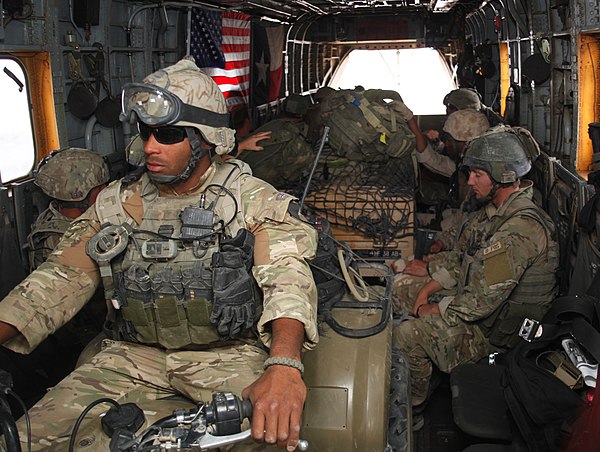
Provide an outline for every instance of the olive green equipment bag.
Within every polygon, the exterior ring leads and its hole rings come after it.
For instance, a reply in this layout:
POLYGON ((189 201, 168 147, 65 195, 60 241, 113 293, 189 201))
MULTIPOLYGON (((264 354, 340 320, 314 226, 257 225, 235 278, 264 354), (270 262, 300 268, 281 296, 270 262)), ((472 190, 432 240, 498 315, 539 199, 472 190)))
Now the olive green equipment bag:
POLYGON ((307 141, 304 134, 305 124, 297 123, 287 119, 277 119, 267 123, 255 130, 255 133, 272 131, 271 139, 261 140, 258 144, 265 149, 258 151, 246 151, 239 158, 249 164, 254 176, 264 180, 279 189, 292 187, 299 183, 303 178, 307 177, 314 159, 314 154, 311 146, 307 141))
POLYGON ((308 111, 306 115, 306 120, 312 130, 325 126, 329 127, 329 144, 332 150, 338 155, 352 160, 375 161, 386 161, 390 158, 399 158, 411 152, 415 147, 415 139, 405 122, 391 106, 387 100, 401 100, 400 95, 394 91, 373 89, 364 91, 360 90, 349 90, 329 91, 326 97, 308 111))

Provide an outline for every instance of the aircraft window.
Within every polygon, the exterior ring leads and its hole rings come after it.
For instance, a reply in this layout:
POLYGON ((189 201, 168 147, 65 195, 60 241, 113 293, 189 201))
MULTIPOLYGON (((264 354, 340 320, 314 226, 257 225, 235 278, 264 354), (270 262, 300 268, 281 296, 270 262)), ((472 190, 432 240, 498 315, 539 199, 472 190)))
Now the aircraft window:
POLYGON ((335 73, 329 86, 333 88, 352 89, 359 84, 367 89, 377 88, 397 91, 402 97, 407 106, 417 115, 433 115, 446 113, 443 103, 444 96, 456 87, 451 70, 441 54, 437 50, 430 48, 421 48, 417 49, 396 49, 374 50, 354 49, 346 56, 335 73))
POLYGON ((3 106, 0 110, 0 143, 0 181, 6 183, 27 175, 33 167, 35 155, 34 139, 31 116, 28 85, 23 67, 13 58, 0 57, 0 97, 3 101, 3 106))

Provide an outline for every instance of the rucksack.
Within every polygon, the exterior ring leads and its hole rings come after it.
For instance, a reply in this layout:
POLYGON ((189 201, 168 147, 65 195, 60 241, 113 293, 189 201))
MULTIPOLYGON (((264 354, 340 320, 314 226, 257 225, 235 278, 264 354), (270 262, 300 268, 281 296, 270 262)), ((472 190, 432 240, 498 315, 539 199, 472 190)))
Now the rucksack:
POLYGON ((239 158, 250 165, 253 175, 264 180, 279 189, 292 187, 307 176, 313 163, 314 155, 311 145, 307 141, 303 133, 304 125, 288 119, 275 119, 256 129, 255 133, 267 131, 272 131, 271 139, 261 140, 258 144, 265 149, 254 152, 244 152, 239 158))
POLYGON ((583 415, 588 407, 583 400, 582 394, 570 388, 553 373, 539 365, 539 359, 546 350, 561 350, 560 339, 571 336, 585 353, 598 362, 600 361, 600 335, 599 331, 600 303, 595 297, 581 296, 562 297, 556 300, 550 310, 544 317, 540 325, 533 321, 523 324, 522 335, 530 341, 523 341, 500 358, 503 365, 502 385, 505 399, 511 415, 531 452, 541 452, 558 450, 564 426, 571 424, 578 415, 583 415))
POLYGON ((318 137, 320 129, 324 126, 330 127, 328 138, 331 149, 338 155, 353 160, 385 161, 391 158, 398 158, 415 149, 415 139, 406 124, 392 108, 386 100, 400 100, 399 94, 394 91, 380 90, 368 90, 364 91, 356 90, 332 90, 315 105, 310 108, 306 116, 306 120, 311 130, 310 136, 318 137))

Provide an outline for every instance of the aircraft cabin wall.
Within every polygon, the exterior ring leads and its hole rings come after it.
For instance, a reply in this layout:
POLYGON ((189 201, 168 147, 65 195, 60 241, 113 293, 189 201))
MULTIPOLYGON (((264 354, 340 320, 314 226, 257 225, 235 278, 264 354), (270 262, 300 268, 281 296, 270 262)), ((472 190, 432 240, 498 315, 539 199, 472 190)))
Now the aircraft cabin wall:
MULTIPOLYGON (((288 27, 283 96, 293 93, 312 93, 325 84, 349 46, 366 45, 375 41, 388 46, 434 46, 443 50, 452 65, 458 60, 457 76, 460 83, 477 87, 487 105, 502 111, 511 123, 527 126, 547 152, 582 171, 592 170, 593 157, 587 126, 600 118, 598 79, 600 14, 596 3, 583 0, 536 0, 529 2, 492 0, 471 11, 464 5, 444 14, 425 14, 416 9, 408 15, 387 14, 387 21, 401 24, 392 31, 390 25, 382 26, 370 9, 361 9, 360 21, 343 17, 310 15, 289 19, 288 27)), ((44 67, 52 81, 51 90, 56 127, 46 109, 45 120, 34 121, 36 137, 45 129, 56 129, 54 139, 38 140, 37 160, 55 148, 71 146, 91 147, 106 155, 123 150, 132 132, 120 123, 102 126, 97 115, 77 112, 95 101, 104 106, 111 104, 100 102, 110 95, 116 96, 124 83, 139 80, 154 69, 175 62, 186 53, 190 3, 166 2, 161 4, 118 0, 57 0, 49 2, 38 0, 4 0, 4 19, 0 25, 0 51, 21 56, 29 53, 47 52, 49 64, 44 67), (102 64, 100 56, 104 56, 104 71, 97 71, 102 64)), ((38 98, 31 99, 35 110, 38 98)))
MULTIPOLYGON (((104 0, 100 1, 65 1, 46 2, 35 0, 30 4, 23 0, 21 9, 6 17, 0 29, 0 51, 20 57, 39 52, 48 52, 49 66, 45 68, 51 77, 57 128, 58 146, 38 148, 38 160, 55 148, 72 146, 92 148, 104 155, 123 149, 130 135, 128 128, 124 129, 115 112, 121 87, 126 83, 140 80, 151 71, 175 62, 185 54, 185 33, 181 31, 181 7, 172 8, 169 3, 147 5, 137 2, 104 0)), ((37 124, 38 128, 53 125, 49 122, 37 124)), ((35 110, 37 98, 31 100, 35 110)))
POLYGON ((596 2, 577 0, 538 0, 523 2, 511 0, 504 2, 495 1, 487 2, 466 16, 466 39, 473 48, 471 67, 466 73, 478 79, 488 105, 493 104, 499 98, 502 103, 502 109, 509 123, 528 127, 548 154, 583 173, 593 169, 593 153, 587 125, 600 119, 600 101, 598 72, 600 33, 600 12, 596 2), (501 92, 497 92, 498 78, 502 79, 501 92), (506 103, 507 95, 511 100, 506 103))

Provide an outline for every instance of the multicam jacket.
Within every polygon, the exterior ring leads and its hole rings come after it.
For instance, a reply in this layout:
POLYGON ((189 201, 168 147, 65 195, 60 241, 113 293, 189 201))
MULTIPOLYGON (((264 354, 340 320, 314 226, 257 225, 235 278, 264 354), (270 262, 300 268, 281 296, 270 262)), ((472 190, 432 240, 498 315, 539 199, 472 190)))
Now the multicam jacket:
MULTIPOLYGON (((239 170, 236 174, 237 182, 231 186, 240 188, 238 216, 255 238, 253 274, 263 294, 263 312, 256 325, 260 338, 265 345, 270 346, 269 322, 278 318, 294 318, 305 325, 305 349, 313 348, 318 340, 316 320, 317 299, 315 284, 307 261, 315 257, 317 237, 313 228, 288 214, 288 205, 294 198, 239 170)), ((74 222, 47 261, 7 295, 0 305, 0 320, 15 326, 20 333, 4 345, 20 353, 28 353, 42 341, 72 318, 90 298, 101 282, 97 264, 86 253, 86 244, 101 229, 96 211, 92 208, 74 222)), ((179 198, 168 187, 155 185, 144 178, 124 186, 120 192, 122 209, 134 225, 141 224, 144 213, 144 203, 151 203, 152 199, 179 198)), ((184 196, 195 194, 200 198, 214 179, 218 164, 214 162, 203 177, 200 186, 184 196)), ((102 209, 101 195, 96 207, 102 209)))
POLYGON ((556 271, 558 267, 558 247, 553 238, 554 228, 548 216, 532 202, 532 184, 523 181, 524 187, 509 196, 498 209, 491 203, 471 216, 464 224, 453 250, 432 255, 428 264, 428 271, 445 289, 456 289, 456 296, 440 301, 441 316, 450 324, 467 322, 477 324, 492 344, 502 347, 513 345, 515 332, 525 317, 540 319, 557 295, 556 271))

